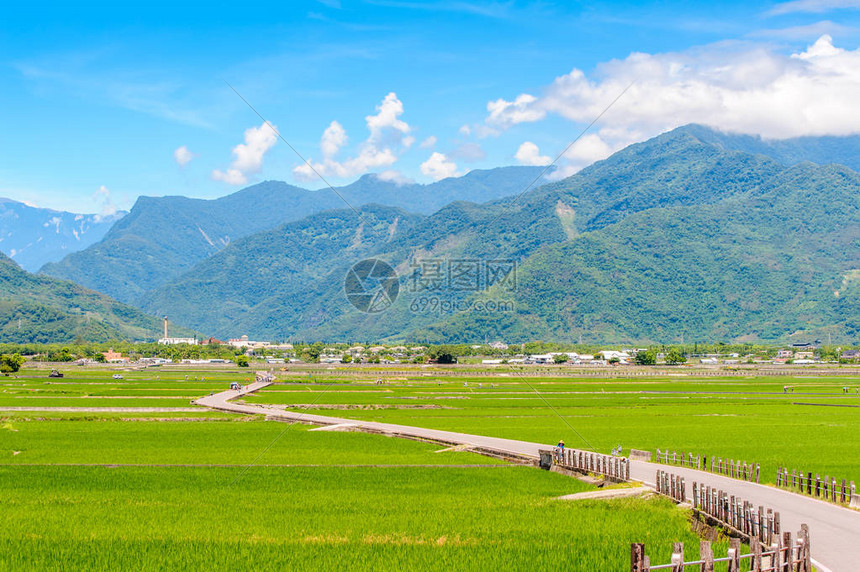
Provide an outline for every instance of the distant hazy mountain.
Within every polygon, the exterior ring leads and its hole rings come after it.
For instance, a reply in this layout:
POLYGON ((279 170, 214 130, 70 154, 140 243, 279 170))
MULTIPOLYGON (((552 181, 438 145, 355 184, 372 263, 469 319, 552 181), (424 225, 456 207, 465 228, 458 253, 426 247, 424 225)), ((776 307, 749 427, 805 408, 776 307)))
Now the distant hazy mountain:
MULTIPOLYGON (((310 191, 275 181, 267 181, 215 200, 192 199, 183 197, 140 197, 128 215, 111 228, 101 241, 56 263, 47 264, 40 270, 45 274, 73 281, 130 303, 139 299, 146 293, 164 284, 241 237, 322 211, 346 207, 343 199, 329 189, 310 191)), ((463 177, 446 179, 429 185, 411 184, 401 185, 379 179, 376 175, 366 175, 354 183, 337 190, 353 208, 373 202, 400 207, 412 212, 429 213, 454 200, 485 200, 521 193, 542 170, 536 167, 506 167, 487 171, 473 171, 463 177)))
POLYGON ((856 171, 860 171, 860 136, 813 136, 774 140, 767 140, 757 136, 725 133, 711 128, 699 125, 690 125, 679 128, 702 141, 716 145, 728 150, 742 151, 747 153, 766 155, 788 166, 807 161, 822 165, 839 164, 846 166, 856 171))
MULTIPOLYGON (((161 336, 161 320, 103 295, 70 282, 28 273, 6 256, 0 253, 0 341, 10 343, 63 343, 78 340, 104 341, 113 340, 154 340, 161 336)), ((175 327, 176 335, 189 335, 189 330, 175 327)))
MULTIPOLYGON (((380 180, 376 174, 365 175, 355 182, 337 190, 351 203, 361 205, 371 203, 399 207, 414 213, 430 214, 455 201, 485 202, 521 193, 540 175, 544 168, 540 167, 508 166, 487 170, 474 170, 461 177, 452 177, 428 184, 401 184, 380 180)), ((346 205, 340 204, 334 208, 341 208, 346 205)))
POLYGON ((312 339, 481 340, 488 336, 512 340, 547 339, 607 341, 780 340, 832 335, 835 341, 860 337, 860 227, 860 175, 846 168, 808 164, 788 167, 766 157, 740 152, 700 139, 688 129, 680 129, 623 150, 569 178, 540 188, 515 203, 510 199, 481 204, 455 202, 428 217, 412 219, 391 231, 393 214, 385 215, 367 241, 357 216, 345 210, 322 214, 242 239, 147 298, 147 310, 181 316, 184 323, 216 335, 246 333, 259 337, 312 339), (514 291, 411 293, 408 286, 420 260, 517 260, 517 286, 514 291), (395 305, 382 314, 362 314, 349 305, 343 291, 343 280, 349 265, 371 255, 388 261, 401 273, 403 289, 395 305), (443 312, 414 305, 421 296, 460 302, 493 299, 514 300, 515 312, 443 312), (273 263, 286 250, 300 262, 273 263))
POLYGON ((36 271, 46 263, 59 260, 68 254, 81 250, 101 239, 113 224, 127 213, 123 211, 107 216, 88 214, 79 214, 34 207, 10 199, 0 198, 0 251, 11 257, 22 267, 31 271, 36 271))

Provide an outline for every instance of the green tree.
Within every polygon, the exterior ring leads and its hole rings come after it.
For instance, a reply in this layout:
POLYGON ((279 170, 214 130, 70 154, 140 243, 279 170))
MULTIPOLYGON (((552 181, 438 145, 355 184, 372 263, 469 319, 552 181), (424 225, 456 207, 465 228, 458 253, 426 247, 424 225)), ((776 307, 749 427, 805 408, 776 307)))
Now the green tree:
POLYGON ((681 364, 686 362, 687 358, 683 355, 679 349, 673 347, 666 353, 665 360, 666 364, 673 365, 681 364))
POLYGON ((656 365, 656 352, 649 350, 647 351, 642 351, 637 353, 634 360, 637 365, 656 365))
POLYGON ((342 363, 351 363, 353 360, 352 356, 349 354, 343 354, 342 359, 342 363))
POLYGON ((569 357, 565 354, 557 354, 553 356, 553 360, 555 364, 560 364, 567 363, 569 359, 569 357))
POLYGON ((249 367, 250 363, 248 358, 245 354, 237 356, 235 360, 238 367, 249 367))
POLYGON ((429 353, 429 357, 440 364, 452 364, 457 363, 457 358, 454 350, 452 347, 445 345, 432 347, 429 353))
POLYGON ((15 354, 6 354, 0 355, 0 373, 6 374, 18 372, 25 361, 25 358, 16 352, 15 354))

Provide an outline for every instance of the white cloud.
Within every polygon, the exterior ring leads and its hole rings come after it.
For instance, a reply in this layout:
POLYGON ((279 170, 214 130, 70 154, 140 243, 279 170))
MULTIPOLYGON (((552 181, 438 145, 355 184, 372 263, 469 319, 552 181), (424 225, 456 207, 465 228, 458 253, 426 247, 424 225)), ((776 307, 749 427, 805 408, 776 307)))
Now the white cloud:
POLYGON ((806 13, 820 13, 830 11, 836 9, 856 9, 860 8, 860 0, 792 0, 792 1, 780 3, 775 6, 767 13, 770 15, 778 15, 801 12, 806 13))
POLYGON ((118 210, 111 197, 111 192, 106 186, 102 185, 98 190, 93 193, 92 198, 93 201, 100 205, 100 212, 95 217, 96 221, 114 215, 118 210))
POLYGON ((321 139, 320 147, 324 157, 329 158, 334 157, 338 152, 347 142, 348 138, 344 129, 337 121, 332 121, 328 128, 325 130, 321 139))
POLYGON ((401 172, 396 170, 385 170, 375 175, 379 180, 387 182, 392 182, 398 185, 405 185, 414 183, 415 181, 405 175, 401 172))
POLYGON ((390 92, 376 108, 378 114, 367 116, 365 119, 369 130, 371 134, 370 139, 374 141, 380 141, 385 137, 389 129, 404 135, 410 133, 410 126, 405 122, 399 119, 399 116, 403 114, 404 110, 403 105, 394 92, 390 92))
POLYGON ((599 140, 585 138, 578 146, 583 152, 573 161, 585 161, 587 156, 601 157, 607 149, 614 150, 684 124, 701 123, 729 132, 754 134, 773 139, 810 135, 844 135, 860 133, 860 115, 856 111, 857 95, 860 91, 860 49, 851 51, 835 47, 830 36, 824 35, 804 51, 794 54, 782 54, 767 46, 735 42, 723 43, 678 53, 655 54, 635 53, 622 60, 614 60, 600 65, 592 78, 577 69, 556 79, 538 96, 523 93, 512 101, 498 100, 489 103, 485 124, 497 129, 504 129, 520 123, 534 122, 555 115, 582 124, 590 123, 632 82, 632 86, 600 120, 599 140))
POLYGON ((444 154, 435 151, 425 162, 420 165, 420 169, 423 174, 432 178, 437 181, 442 179, 460 175, 457 171, 457 165, 444 154))
POLYGON ((540 155, 539 147, 528 140, 520 145, 515 155, 515 157, 520 164, 532 166, 542 166, 549 165, 552 160, 549 156, 544 156, 540 155))
POLYGON ((419 147, 423 149, 431 148, 435 146, 438 140, 436 136, 429 136, 420 143, 419 147))
POLYGON ((515 100, 510 102, 500 98, 495 101, 488 102, 487 107, 489 114, 487 121, 491 126, 505 128, 518 123, 539 121, 546 116, 546 110, 535 104, 539 99, 529 94, 521 94, 515 98, 515 100))
POLYGON ((471 129, 469 125, 465 124, 460 127, 458 131, 461 135, 468 136, 471 134, 471 129))
POLYGON ((188 150, 188 148, 184 145, 174 150, 174 157, 178 165, 184 166, 190 162, 196 155, 188 150))
POLYGON ((293 173, 297 179, 305 181, 314 180, 318 175, 346 178, 364 174, 374 169, 390 167, 397 161, 401 153, 410 147, 415 140, 411 134, 412 128, 400 118, 404 111, 403 105, 394 92, 390 92, 376 108, 377 114, 367 116, 365 120, 369 134, 367 139, 359 145, 356 155, 342 161, 335 160, 335 156, 347 141, 346 131, 334 120, 323 134, 320 145, 323 156, 322 161, 316 162, 310 159, 310 164, 304 163, 294 168, 293 173))
POLYGON ((274 146, 277 141, 277 136, 274 130, 264 123, 259 127, 251 127, 244 132, 245 143, 237 145, 233 150, 234 159, 230 168, 225 171, 213 170, 211 178, 234 185, 247 184, 247 175, 258 173, 261 170, 265 153, 274 146))

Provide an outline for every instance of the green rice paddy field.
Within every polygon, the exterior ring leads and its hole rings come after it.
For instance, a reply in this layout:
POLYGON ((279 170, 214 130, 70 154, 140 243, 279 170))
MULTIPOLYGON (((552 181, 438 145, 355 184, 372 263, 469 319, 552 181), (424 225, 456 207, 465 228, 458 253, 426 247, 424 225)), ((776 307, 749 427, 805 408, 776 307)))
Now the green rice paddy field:
POLYGON ((250 403, 286 404, 293 409, 328 415, 435 428, 553 444, 563 438, 568 447, 589 448, 608 453, 613 447, 686 451, 762 464, 763 481, 773 482, 778 465, 860 481, 860 464, 853 453, 860 448, 860 380, 856 377, 772 377, 607 379, 515 377, 429 380, 413 379, 392 380, 386 385, 345 383, 333 376, 335 383, 327 387, 319 377, 316 385, 275 385, 245 399, 250 403))
MULTIPOLYGON (((114 380, 110 369, 71 369, 63 380, 46 380, 46 370, 25 370, 16 378, 0 378, 0 497, 4 502, 0 527, 0 570, 253 569, 365 569, 446 570, 564 568, 575 570, 626 570, 631 542, 645 542, 653 563, 669 561, 672 542, 683 541, 692 556, 699 541, 690 531, 686 512, 659 498, 559 501, 555 497, 593 489, 574 479, 465 452, 441 451, 438 445, 360 433, 319 431, 260 418, 197 410, 189 401, 248 378, 248 372, 165 369, 123 372, 124 380, 114 380)), ((841 389, 860 385, 860 379, 843 377, 658 378, 616 379, 441 375, 398 376, 323 370, 282 374, 286 381, 245 399, 249 402, 275 404, 330 415, 392 422, 552 443, 563 437, 570 447, 588 444, 604 452, 615 446, 691 450, 761 462, 767 479, 778 463, 860 481, 860 473, 851 453, 860 443, 860 396, 841 389), (783 385, 792 385, 795 392, 783 394, 783 385)))
POLYGON ((467 452, 439 451, 437 445, 359 433, 313 432, 308 427, 268 421, 118 421, 94 417, 44 421, 7 419, 0 430, 3 452, 0 476, 3 516, 0 520, 0 570, 302 569, 431 570, 522 569, 553 566, 562 560, 570 570, 625 569, 631 541, 646 541, 654 558, 669 559, 672 539, 696 544, 685 513, 664 499, 620 499, 608 501, 557 501, 554 497, 593 489, 580 481, 527 466, 516 466, 467 452))

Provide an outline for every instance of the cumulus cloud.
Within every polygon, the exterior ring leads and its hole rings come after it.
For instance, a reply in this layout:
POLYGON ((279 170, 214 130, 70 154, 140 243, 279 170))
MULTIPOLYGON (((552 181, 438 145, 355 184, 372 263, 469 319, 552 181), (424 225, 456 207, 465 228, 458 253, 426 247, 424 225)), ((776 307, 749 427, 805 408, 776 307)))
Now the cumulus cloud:
POLYGON ((313 180, 317 175, 347 178, 363 174, 374 169, 390 167, 397 161, 401 153, 410 147, 416 141, 411 134, 412 128, 399 117, 404 113, 404 106, 395 93, 391 91, 376 108, 376 114, 365 117, 367 127, 369 134, 366 140, 359 145, 356 155, 343 160, 338 160, 337 156, 347 141, 346 132, 338 122, 333 121, 323 134, 320 144, 323 157, 321 161, 309 161, 294 168, 293 173, 297 179, 305 181, 313 180))
POLYGON ((187 147, 184 145, 174 150, 174 157, 176 161, 179 166, 184 166, 190 162, 195 156, 195 154, 189 151, 187 147))
POLYGON ((437 136, 429 136, 424 140, 420 143, 419 147, 423 149, 430 148, 434 147, 437 142, 437 136))
POLYGON ((729 132, 755 134, 772 139, 811 135, 844 135, 860 133, 860 114, 856 113, 856 101, 860 88, 860 49, 851 51, 834 46, 830 35, 822 35, 815 43, 799 53, 782 54, 769 47, 747 43, 724 43, 677 53, 653 54, 635 53, 622 60, 614 60, 600 65, 592 78, 577 69, 556 79, 539 95, 521 94, 512 101, 501 99, 489 102, 485 124, 494 129, 503 130, 518 124, 539 121, 550 116, 559 116, 580 124, 589 123, 633 81, 632 86, 601 119, 597 139, 584 138, 575 148, 582 153, 573 159, 600 158, 605 153, 684 124, 701 123, 729 132))
POLYGON ((255 174, 261 170, 265 153, 274 146, 277 141, 277 136, 274 130, 264 123, 259 127, 251 127, 244 132, 245 143, 236 145, 233 150, 234 159, 230 167, 226 171, 213 170, 211 178, 234 185, 247 184, 248 175, 255 174))
POLYGON ((102 185, 98 190, 93 193, 92 200, 99 205, 100 210, 95 217, 96 221, 109 217, 115 214, 118 210, 111 197, 111 192, 106 186, 102 185))
POLYGON ((329 158, 334 157, 343 146, 347 143, 348 140, 345 129, 336 121, 332 121, 328 128, 324 132, 320 143, 320 147, 324 157, 329 158))
POLYGON ((393 170, 385 170, 375 175, 379 180, 387 182, 392 182, 398 185, 405 185, 414 183, 415 181, 402 173, 401 171, 393 170))
POLYGON ((423 174, 432 178, 437 181, 445 178, 458 176, 457 167, 456 163, 452 161, 444 154, 435 151, 425 162, 420 165, 420 169, 423 174))
POLYGON ((545 166, 550 164, 552 160, 549 156, 544 156, 540 155, 540 151, 538 146, 530 141, 526 141, 520 145, 515 155, 515 157, 520 164, 531 166, 545 166))

